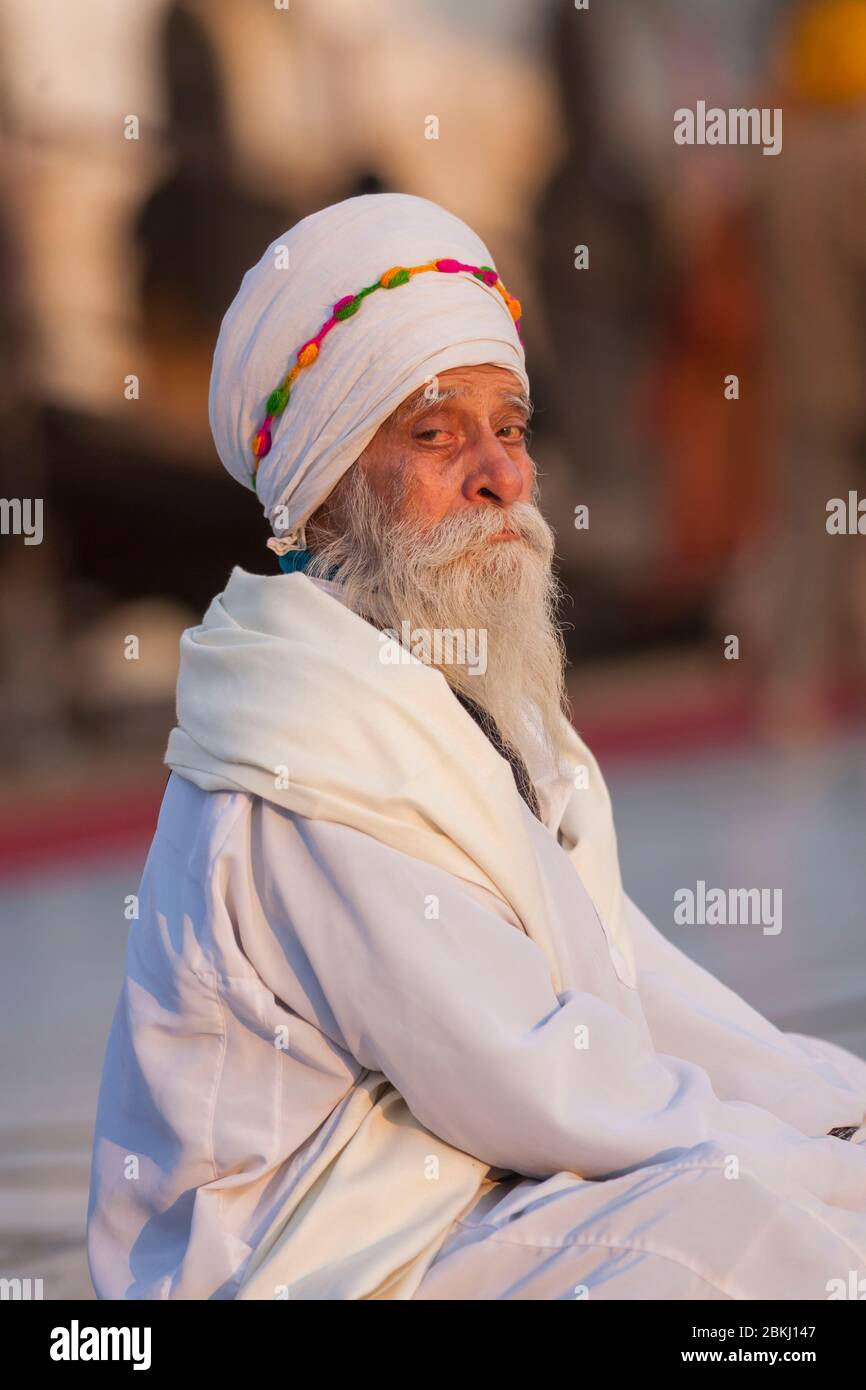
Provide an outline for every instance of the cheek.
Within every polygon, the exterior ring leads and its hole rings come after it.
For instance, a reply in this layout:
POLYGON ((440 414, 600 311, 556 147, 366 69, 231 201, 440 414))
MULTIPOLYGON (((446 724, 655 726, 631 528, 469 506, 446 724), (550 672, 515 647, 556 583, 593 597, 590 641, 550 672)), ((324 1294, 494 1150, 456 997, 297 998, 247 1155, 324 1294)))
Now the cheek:
POLYGON ((432 523, 442 519, 453 510, 461 495, 462 471, 444 464, 437 465, 428 455, 419 458, 410 456, 405 461, 403 472, 403 496, 401 510, 406 514, 425 522, 432 523))

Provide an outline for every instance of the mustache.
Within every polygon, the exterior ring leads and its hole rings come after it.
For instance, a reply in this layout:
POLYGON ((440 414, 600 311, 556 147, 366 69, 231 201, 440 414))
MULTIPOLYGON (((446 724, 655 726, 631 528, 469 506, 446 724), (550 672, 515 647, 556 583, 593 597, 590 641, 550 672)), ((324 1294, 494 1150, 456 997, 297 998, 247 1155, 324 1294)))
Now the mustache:
POLYGON ((393 540, 398 543, 420 542, 426 563, 434 568, 465 556, 486 551, 492 539, 504 530, 511 530, 517 538, 506 543, 509 548, 523 544, 534 554, 550 559, 553 551, 553 537, 550 529, 536 506, 529 502, 515 502, 506 507, 480 505, 454 513, 429 526, 420 526, 415 522, 404 520, 396 522, 393 528, 393 540))

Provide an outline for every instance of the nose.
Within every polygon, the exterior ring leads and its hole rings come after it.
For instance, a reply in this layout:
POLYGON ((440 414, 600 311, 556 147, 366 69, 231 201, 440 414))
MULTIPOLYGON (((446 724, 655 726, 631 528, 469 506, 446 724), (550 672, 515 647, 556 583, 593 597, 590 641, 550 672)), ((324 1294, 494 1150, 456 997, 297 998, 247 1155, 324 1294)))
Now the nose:
POLYGON ((519 462, 500 439, 491 432, 488 437, 480 442, 468 463, 462 491, 467 501, 474 504, 492 503, 503 507, 520 500, 529 500, 531 493, 531 469, 519 462))

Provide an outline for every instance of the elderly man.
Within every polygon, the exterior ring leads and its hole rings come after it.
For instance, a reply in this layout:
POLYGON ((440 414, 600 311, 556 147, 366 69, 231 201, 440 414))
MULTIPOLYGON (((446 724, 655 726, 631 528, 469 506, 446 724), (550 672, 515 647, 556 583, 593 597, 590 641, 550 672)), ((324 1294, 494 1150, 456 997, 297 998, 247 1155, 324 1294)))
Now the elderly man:
POLYGON ((520 310, 472 230, 431 201, 382 193, 352 199, 303 219, 248 272, 219 332, 209 406, 219 457, 263 503, 281 572, 258 576, 239 569, 181 644, 177 720, 165 758, 172 771, 143 879, 103 1075, 94 1147, 88 1239, 91 1274, 99 1297, 301 1299, 830 1298, 836 1280, 866 1276, 866 1063, 831 1044, 781 1032, 663 939, 623 893, 608 797, 597 764, 566 718, 552 535, 536 506, 520 310))

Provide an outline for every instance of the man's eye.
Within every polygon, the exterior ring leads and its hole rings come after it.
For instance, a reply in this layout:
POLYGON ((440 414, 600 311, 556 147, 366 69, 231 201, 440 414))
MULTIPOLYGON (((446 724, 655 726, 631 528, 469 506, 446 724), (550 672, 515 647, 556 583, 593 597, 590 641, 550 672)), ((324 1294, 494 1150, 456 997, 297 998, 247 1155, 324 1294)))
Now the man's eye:
MULTIPOLYGON (((499 432, 501 434, 506 431, 517 431, 510 436, 509 442, 520 442, 528 440, 530 432, 528 425, 516 423, 502 427, 499 432)), ((437 435, 447 433, 444 429, 436 427, 428 427, 427 429, 416 432, 414 437, 419 440, 430 440, 437 435)))

